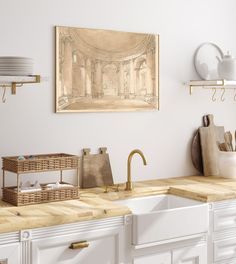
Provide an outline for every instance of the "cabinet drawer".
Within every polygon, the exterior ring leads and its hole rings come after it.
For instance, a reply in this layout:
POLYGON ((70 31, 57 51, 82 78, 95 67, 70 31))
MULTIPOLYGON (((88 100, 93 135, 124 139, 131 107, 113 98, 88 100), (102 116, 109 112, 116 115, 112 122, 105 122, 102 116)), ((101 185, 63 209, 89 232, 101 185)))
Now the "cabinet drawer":
POLYGON ((218 261, 226 259, 235 258, 236 256, 236 238, 232 238, 230 239, 222 240, 214 242, 214 261, 218 261))
POLYGON ((147 256, 135 257, 133 261, 133 264, 166 264, 171 264, 171 252, 164 252, 166 253, 162 253, 152 254, 147 256))
POLYGON ((43 239, 38 239, 32 240, 31 246, 32 246, 32 256, 31 264, 53 264, 57 263, 64 264, 90 264, 94 263, 109 264, 116 264, 120 263, 119 256, 119 229, 114 229, 108 230, 104 229, 104 231, 98 232, 95 231, 91 232, 54 237, 43 239))
POLYGON ((214 231, 217 231, 225 229, 232 228, 236 227, 236 208, 230 208, 232 209, 219 210, 215 211, 214 214, 214 231))
POLYGON ((205 245, 197 245, 199 246, 186 247, 179 249, 173 251, 173 253, 172 264, 206 264, 207 262, 207 246, 205 245))
POLYGON ((19 264, 21 263, 20 258, 20 243, 14 243, 10 244, 2 245, 0 247, 0 264, 19 264))

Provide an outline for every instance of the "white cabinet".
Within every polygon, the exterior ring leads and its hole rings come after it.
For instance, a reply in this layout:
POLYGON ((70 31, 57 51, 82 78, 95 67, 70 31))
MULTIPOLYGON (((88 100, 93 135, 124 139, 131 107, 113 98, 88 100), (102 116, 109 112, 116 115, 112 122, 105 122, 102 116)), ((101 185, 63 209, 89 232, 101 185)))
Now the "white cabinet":
POLYGON ((163 253, 158 253, 145 256, 138 257, 133 259, 133 264, 158 264, 171 264, 171 252, 165 252, 163 253))
POLYGON ((0 264, 20 264, 20 244, 19 242, 17 243, 13 243, 2 245, 0 247, 0 264))
POLYGON ((162 243, 154 244, 152 243, 148 245, 146 243, 142 246, 134 246, 133 252, 131 254, 133 255, 131 264, 207 264, 207 243, 206 239, 208 234, 203 233, 194 236, 182 237, 177 239, 167 240, 162 241, 162 243))
POLYGON ((121 240, 124 238, 123 233, 124 217, 115 217, 113 218, 89 221, 46 228, 42 228, 31 230, 31 233, 29 242, 31 246, 31 257, 30 264, 53 264, 57 263, 64 264, 90 264, 94 263, 101 264, 118 264, 123 263, 121 251, 123 241, 121 240))
POLYGON ((0 264, 72 264, 114 264, 129 263, 124 259, 126 258, 125 251, 128 247, 130 240, 126 240, 126 232, 124 231, 130 224, 126 216, 118 216, 98 220, 84 221, 77 223, 65 224, 56 226, 27 230, 23 230, 16 232, 0 234, 0 264))
POLYGON ((57 263, 64 264, 78 264, 76 263, 85 264, 97 263, 106 264, 114 264, 119 263, 119 229, 115 228, 116 229, 105 229, 101 232, 95 232, 76 234, 72 234, 64 236, 54 236, 50 238, 32 240, 32 259, 31 264, 53 264, 57 263), (75 247, 74 249, 70 249, 71 245, 75 247))
POLYGON ((228 200, 216 202, 210 204, 210 219, 209 228, 210 226, 208 241, 208 263, 223 263, 232 264, 236 263, 236 199, 231 199, 233 200, 228 200))
POLYGON ((21 244, 19 240, 19 232, 13 232, 9 233, 6 233, 0 234, 0 264, 21 264, 21 244))
POLYGON ((173 260, 172 264, 206 264, 207 258, 207 247, 205 246, 199 245, 201 246, 194 246, 194 245, 190 247, 186 247, 179 249, 173 251, 173 260))

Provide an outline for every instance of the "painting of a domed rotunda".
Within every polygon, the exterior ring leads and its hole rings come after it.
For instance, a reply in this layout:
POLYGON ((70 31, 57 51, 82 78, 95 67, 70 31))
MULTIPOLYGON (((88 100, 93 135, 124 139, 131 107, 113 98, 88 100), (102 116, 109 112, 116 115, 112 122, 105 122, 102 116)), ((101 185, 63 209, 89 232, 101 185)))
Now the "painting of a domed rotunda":
POLYGON ((65 27, 56 27, 56 112, 76 112, 133 111, 158 109, 159 105, 159 55, 159 39, 158 35, 149 34, 133 33, 106 30, 65 27))

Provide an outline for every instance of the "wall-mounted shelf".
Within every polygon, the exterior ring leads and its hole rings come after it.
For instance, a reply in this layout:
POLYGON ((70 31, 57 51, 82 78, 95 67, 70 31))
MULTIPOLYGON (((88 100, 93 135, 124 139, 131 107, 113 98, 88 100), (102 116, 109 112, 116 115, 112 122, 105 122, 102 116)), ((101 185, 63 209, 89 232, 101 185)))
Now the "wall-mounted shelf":
POLYGON ((32 75, 28 76, 0 76, 0 87, 7 88, 5 87, 10 87, 12 92, 12 94, 16 94, 16 89, 17 87, 21 87, 23 84, 34 83, 40 83, 40 75, 32 75))
POLYGON ((189 92, 191 96, 194 88, 199 88, 211 90, 213 91, 212 100, 212 101, 216 101, 215 95, 216 95, 217 90, 221 90, 222 94, 221 95, 221 101, 225 101, 224 96, 226 90, 234 90, 235 92, 234 99, 236 102, 236 80, 227 80, 221 79, 217 80, 192 80, 187 83, 187 84, 189 87, 189 92))

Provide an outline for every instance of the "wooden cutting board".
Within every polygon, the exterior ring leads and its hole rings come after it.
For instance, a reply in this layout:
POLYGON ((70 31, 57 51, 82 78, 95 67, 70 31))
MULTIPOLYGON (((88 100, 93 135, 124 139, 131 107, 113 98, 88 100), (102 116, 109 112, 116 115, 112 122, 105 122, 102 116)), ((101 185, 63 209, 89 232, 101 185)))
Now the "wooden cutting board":
MULTIPOLYGON (((191 147, 191 156, 192 162, 195 168, 202 174, 203 174, 203 168, 202 153, 200 140, 200 136, 199 129, 197 129, 193 136, 191 147)), ((224 141, 224 127, 222 126, 215 126, 216 140, 223 144, 224 141)), ((203 118, 203 126, 206 127, 207 127, 209 123, 208 119, 208 115, 204 115, 203 118)))
MULTIPOLYGON (((191 147, 191 156, 192 162, 195 168, 202 174, 203 174, 203 165, 202 158, 201 147, 200 138, 199 129, 197 129, 193 136, 191 147)), ((204 115, 203 118, 203 126, 206 127, 208 126, 208 120, 207 115, 204 115)))
POLYGON ((213 119, 214 119, 213 115, 207 115, 209 124, 208 127, 203 127, 199 128, 200 138, 202 156, 203 164, 203 171, 205 176, 215 176, 219 175, 218 160, 218 152, 217 141, 222 142, 222 139, 224 142, 224 127, 218 127, 214 125, 214 123, 213 119))
POLYGON ((107 148, 101 148, 99 149, 100 153, 98 154, 90 154, 90 149, 83 149, 82 166, 82 188, 90 188, 94 187, 103 186, 113 185, 113 180, 111 168, 110 163, 109 156, 106 152, 107 148))

